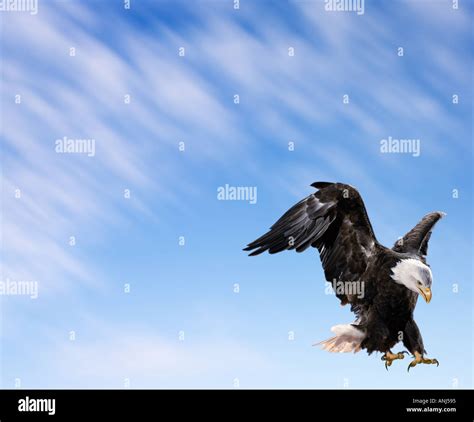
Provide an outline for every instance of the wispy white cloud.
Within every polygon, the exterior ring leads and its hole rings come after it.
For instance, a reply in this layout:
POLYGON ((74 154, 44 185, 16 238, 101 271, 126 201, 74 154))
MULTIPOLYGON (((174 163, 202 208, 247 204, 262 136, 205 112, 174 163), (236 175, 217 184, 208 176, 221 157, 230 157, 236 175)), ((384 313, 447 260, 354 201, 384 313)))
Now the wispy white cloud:
MULTIPOLYGON (((192 144, 189 133, 203 133, 197 153, 205 156, 226 153, 226 148, 215 148, 208 143, 212 134, 225 140, 229 119, 227 111, 209 92, 210 85, 178 64, 161 59, 152 42, 129 29, 129 38, 136 40, 127 47, 132 57, 132 65, 100 41, 90 35, 72 18, 67 31, 62 31, 65 21, 60 7, 59 12, 47 11, 37 18, 18 15, 6 30, 22 34, 21 39, 12 39, 7 48, 33 49, 37 58, 54 68, 54 72, 34 67, 33 62, 11 55, 4 62, 2 93, 5 99, 5 120, 9 123, 3 128, 4 156, 3 207, 4 247, 9 252, 2 268, 4 277, 18 278, 20 267, 42 279, 64 280, 62 273, 66 262, 77 278, 85 277, 87 263, 72 256, 67 245, 68 235, 78 235, 82 227, 87 227, 89 235, 100 236, 101 226, 119 222, 126 208, 152 215, 143 201, 137 198, 125 203, 122 194, 124 188, 160 195, 164 199, 177 203, 173 189, 179 189, 179 183, 175 183, 172 190, 163 188, 173 176, 170 172, 169 153, 162 158, 156 156, 166 143, 176 151, 179 139, 192 144), (62 136, 95 138, 97 152, 94 158, 61 156, 54 153, 54 141, 62 136), (132 103, 127 107, 123 101, 125 94, 130 94, 132 103), (21 94, 23 103, 15 105, 13 101, 16 94, 21 94), (16 188, 22 189, 22 199, 13 197, 16 188), (68 56, 70 46, 76 48, 76 57, 68 56), (16 248, 27 240, 32 247, 16 248), (151 49, 141 47, 140 41, 151 49)), ((76 4, 73 8, 83 22, 91 14, 87 7, 81 7, 76 4)))
POLYGON ((174 340, 161 336, 140 326, 120 326, 96 321, 88 328, 86 340, 79 332, 74 342, 64 337, 58 341, 51 336, 47 349, 39 356, 58 363, 52 369, 48 382, 54 385, 64 385, 80 387, 96 387, 125 388, 127 381, 131 388, 142 388, 151 387, 158 388, 187 386, 232 388, 234 379, 244 373, 249 373, 252 369, 267 370, 273 365, 270 360, 252 348, 230 338, 213 338, 208 336, 197 341, 187 339, 180 341, 177 335, 174 340))

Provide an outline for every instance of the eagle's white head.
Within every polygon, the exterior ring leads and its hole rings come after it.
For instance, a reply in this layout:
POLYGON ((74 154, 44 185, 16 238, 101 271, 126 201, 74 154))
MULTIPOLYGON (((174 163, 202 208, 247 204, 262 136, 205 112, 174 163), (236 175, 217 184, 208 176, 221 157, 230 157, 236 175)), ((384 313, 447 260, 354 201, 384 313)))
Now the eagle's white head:
POLYGON ((405 286, 416 293, 421 294, 427 303, 430 302, 432 295, 431 289, 432 281, 432 273, 430 268, 420 260, 413 258, 401 259, 392 269, 392 277, 394 281, 405 286))

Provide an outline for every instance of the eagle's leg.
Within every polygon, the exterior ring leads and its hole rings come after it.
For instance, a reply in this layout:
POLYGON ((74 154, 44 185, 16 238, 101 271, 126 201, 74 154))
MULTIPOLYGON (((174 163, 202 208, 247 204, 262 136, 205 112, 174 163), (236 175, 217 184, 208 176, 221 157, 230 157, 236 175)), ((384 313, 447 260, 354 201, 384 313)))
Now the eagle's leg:
POLYGON ((429 359, 424 357, 425 350, 423 344, 422 338, 419 330, 415 322, 412 318, 407 324, 404 331, 403 342, 404 344, 411 353, 413 353, 414 359, 409 365, 407 369, 409 371, 413 367, 414 367, 418 364, 435 364, 439 367, 439 363, 437 359, 429 359))
POLYGON ((410 368, 414 367, 418 364, 435 364, 439 367, 439 363, 437 359, 432 359, 426 358, 420 353, 415 351, 414 354, 414 359, 409 365, 407 369, 409 372, 410 368))
POLYGON ((401 352, 394 354, 390 350, 386 352, 385 353, 381 358, 381 360, 385 361, 385 367, 388 371, 388 367, 391 366, 391 365, 394 360, 403 359, 404 357, 404 353, 407 353, 405 352, 401 352))

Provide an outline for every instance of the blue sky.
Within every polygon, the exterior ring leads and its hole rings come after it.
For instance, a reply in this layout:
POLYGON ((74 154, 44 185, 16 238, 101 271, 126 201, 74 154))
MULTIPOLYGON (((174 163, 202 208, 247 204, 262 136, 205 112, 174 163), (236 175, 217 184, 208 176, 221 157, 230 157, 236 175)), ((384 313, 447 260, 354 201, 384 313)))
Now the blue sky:
POLYGON ((1 12, 1 126, 2 210, 1 279, 37 281, 39 297, 0 295, 0 383, 3 388, 23 387, 242 388, 472 388, 473 360, 472 237, 472 4, 461 0, 456 10, 450 1, 365 1, 364 14, 325 11, 323 1, 242 1, 236 10, 233 1, 132 1, 130 10, 120 1, 39 1, 38 13, 1 12), (379 241, 389 246, 428 212, 441 209, 449 215, 437 225, 430 244, 429 259, 434 275, 433 299, 429 306, 420 301, 415 312, 429 356, 440 360, 440 368, 424 365, 406 373, 407 361, 395 362, 388 373, 377 355, 333 355, 310 345, 331 336, 330 326, 353 321, 351 313, 326 292, 323 274, 316 251, 250 258, 240 249, 263 233, 291 205, 314 190, 308 185, 318 180, 347 182, 360 190, 379 241), (258 203, 217 200, 217 189, 223 185, 257 187, 258 203), (381 154, 380 140, 390 138, 420 139, 421 154, 381 154), (95 156, 55 153, 56 139, 95 139, 95 156))

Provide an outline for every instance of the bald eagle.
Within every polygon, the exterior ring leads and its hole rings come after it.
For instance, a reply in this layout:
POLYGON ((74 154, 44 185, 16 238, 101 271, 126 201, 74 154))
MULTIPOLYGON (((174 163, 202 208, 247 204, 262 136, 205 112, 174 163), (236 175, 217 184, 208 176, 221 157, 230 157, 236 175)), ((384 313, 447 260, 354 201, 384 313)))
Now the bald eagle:
POLYGON ((310 246, 318 249, 326 280, 330 282, 342 305, 349 304, 352 312, 356 315, 356 321, 351 324, 336 325, 331 329, 335 336, 318 344, 329 352, 357 352, 364 348, 369 355, 375 351, 383 353, 382 359, 387 370, 394 360, 403 359, 406 352, 392 353, 391 349, 400 341, 414 357, 407 370, 419 364, 439 364, 437 360, 425 357, 426 352, 419 329, 413 317, 414 311, 419 294, 428 304, 431 300, 432 272, 426 261, 429 240, 434 224, 446 214, 439 212, 432 212, 423 217, 421 221, 390 249, 380 244, 376 238, 360 194, 353 186, 340 183, 317 182, 310 185, 318 190, 290 208, 271 228, 268 232, 243 249, 250 252, 250 257, 267 251, 272 254, 287 250, 305 251, 310 246))

